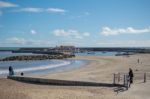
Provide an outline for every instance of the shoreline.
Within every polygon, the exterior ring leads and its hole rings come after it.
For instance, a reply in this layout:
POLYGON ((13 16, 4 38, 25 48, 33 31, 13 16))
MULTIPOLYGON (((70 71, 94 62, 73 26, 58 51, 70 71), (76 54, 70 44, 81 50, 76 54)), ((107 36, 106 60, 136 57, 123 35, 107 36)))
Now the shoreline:
POLYGON ((113 73, 124 72, 128 72, 128 68, 132 68, 134 73, 135 73, 134 77, 134 83, 127 91, 117 92, 113 91, 117 88, 97 87, 67 86, 59 86, 41 85, 31 84, 19 82, 7 79, 0 79, 0 96, 3 95, 2 99, 20 99, 20 97, 23 97, 23 99, 50 99, 48 98, 57 99, 142 99, 142 98, 146 99, 150 98, 149 92, 150 86, 150 79, 147 78, 148 81, 145 83, 143 83, 143 76, 139 76, 135 74, 141 72, 141 73, 145 72, 150 73, 150 63, 149 58, 150 60, 150 54, 138 54, 134 55, 129 56, 131 57, 117 56, 109 56, 103 57, 99 56, 77 57, 73 59, 78 59, 91 60, 90 63, 85 66, 81 66, 84 67, 78 69, 65 72, 50 74, 39 76, 41 78, 51 79, 55 78, 56 79, 69 80, 84 81, 105 82, 112 83, 112 75, 113 73), (6 93, 7 93, 13 97, 9 98, 6 93), (137 59, 140 59, 140 63, 137 63, 137 59))
POLYGON ((85 65, 90 63, 90 61, 86 60, 82 60, 76 59, 78 60, 70 59, 65 59, 68 61, 73 61, 73 63, 71 62, 70 64, 62 66, 63 67, 57 67, 53 68, 50 70, 44 71, 39 74, 36 74, 39 72, 35 73, 35 75, 30 74, 32 75, 27 75, 30 77, 45 77, 46 75, 57 74, 66 72, 70 72, 75 70, 79 70, 79 69, 87 67, 85 65))
MULTIPOLYGON (((111 59, 113 57, 117 57, 115 56, 85 56, 87 57, 83 56, 79 56, 72 59, 77 60, 83 60, 90 61, 85 65, 87 66, 81 66, 81 68, 78 68, 78 69, 65 72, 62 72, 50 74, 46 74, 43 76, 39 76, 41 79, 41 77, 44 78, 54 78, 66 80, 75 80, 77 79, 83 81, 100 81, 97 79, 93 79, 92 75, 91 77, 90 77, 86 74, 92 73, 91 74, 94 72, 91 73, 90 70, 93 71, 91 70, 95 70, 95 68, 93 67, 99 68, 99 66, 103 66, 100 68, 103 69, 107 66, 104 66, 108 64, 112 61, 116 61, 111 59), (81 78, 79 78, 84 76, 88 76, 87 77, 81 78), (81 77, 80 75, 81 73, 81 77)), ((112 83, 109 78, 109 81, 104 80, 103 82, 105 82, 105 81, 110 83, 110 82, 112 83)), ((108 73, 111 75, 114 73, 108 73)), ((107 69, 109 68, 108 66, 107 69)), ((109 77, 111 78, 110 75, 109 77)))
MULTIPOLYGON (((51 74, 57 73, 70 71, 82 68, 84 66, 90 62, 86 60, 82 60, 76 59, 78 60, 70 59, 64 59, 60 60, 55 59, 51 60, 50 61, 48 60, 41 60, 41 63, 39 60, 38 62, 42 64, 38 66, 34 66, 36 64, 33 64, 33 66, 28 66, 26 67, 24 64, 22 68, 18 68, 18 65, 16 68, 14 65, 14 71, 16 76, 19 76, 22 71, 24 74, 24 76, 37 76, 37 77, 42 75, 46 75, 50 73, 51 74), (46 64, 42 65, 43 62, 47 62, 46 64), (57 63, 58 62, 60 63, 57 63)), ((8 70, 6 68, 4 71, 0 71, 2 74, 0 74, 0 77, 2 77, 6 78, 8 76, 6 76, 8 73, 8 70), (7 73, 4 74, 1 72, 7 72, 7 73)), ((26 64, 29 64, 31 61, 26 61, 28 62, 30 62, 26 64)), ((20 65, 20 61, 18 61, 19 63, 20 65)))

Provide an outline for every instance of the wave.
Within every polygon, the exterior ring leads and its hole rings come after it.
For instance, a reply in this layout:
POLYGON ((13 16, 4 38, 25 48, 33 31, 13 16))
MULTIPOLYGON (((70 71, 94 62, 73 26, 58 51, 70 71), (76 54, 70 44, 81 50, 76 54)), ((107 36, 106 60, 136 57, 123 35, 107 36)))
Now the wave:
MULTIPOLYGON (((54 68, 67 65, 71 64, 71 62, 67 61, 63 61, 63 63, 55 64, 48 65, 44 65, 36 67, 22 68, 18 69, 14 69, 14 71, 15 73, 24 72, 36 71, 41 70, 45 70, 54 68)), ((1 70, 0 72, 0 76, 2 74, 8 74, 9 73, 8 70, 1 70)))

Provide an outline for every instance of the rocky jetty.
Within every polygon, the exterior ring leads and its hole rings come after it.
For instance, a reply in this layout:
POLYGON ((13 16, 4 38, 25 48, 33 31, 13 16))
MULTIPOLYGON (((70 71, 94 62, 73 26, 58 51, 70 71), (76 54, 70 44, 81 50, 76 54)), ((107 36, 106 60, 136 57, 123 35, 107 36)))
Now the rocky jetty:
POLYGON ((52 55, 46 54, 48 55, 29 55, 15 56, 8 57, 1 59, 0 60, 1 61, 22 61, 35 60, 42 60, 55 59, 61 59, 74 57, 74 55, 68 55, 64 54, 58 55, 52 55))

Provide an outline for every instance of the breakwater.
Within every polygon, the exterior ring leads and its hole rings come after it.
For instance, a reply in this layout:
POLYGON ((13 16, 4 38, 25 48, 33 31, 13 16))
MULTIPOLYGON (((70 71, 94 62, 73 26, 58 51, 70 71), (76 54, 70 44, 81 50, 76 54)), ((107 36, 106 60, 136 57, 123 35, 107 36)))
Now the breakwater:
POLYGON ((22 61, 27 60, 25 61, 32 60, 42 60, 55 59, 61 59, 75 57, 72 55, 63 54, 57 55, 52 55, 46 54, 48 55, 28 55, 16 56, 12 56, 1 59, 0 60, 1 61, 22 61))

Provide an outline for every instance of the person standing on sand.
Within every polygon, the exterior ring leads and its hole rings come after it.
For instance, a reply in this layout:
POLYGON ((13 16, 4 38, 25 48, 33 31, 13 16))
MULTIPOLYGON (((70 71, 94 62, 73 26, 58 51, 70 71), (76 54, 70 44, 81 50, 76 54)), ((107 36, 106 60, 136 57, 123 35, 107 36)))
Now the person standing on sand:
POLYGON ((137 61, 139 64, 139 59, 137 61))
POLYGON ((129 77, 129 88, 130 86, 133 82, 133 76, 134 78, 133 72, 131 68, 129 68, 129 75, 128 73, 129 77))
POLYGON ((9 66, 9 76, 15 75, 14 74, 14 72, 12 66, 9 66))

